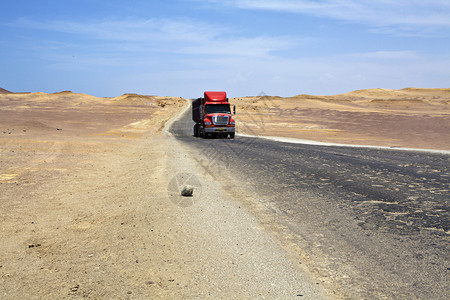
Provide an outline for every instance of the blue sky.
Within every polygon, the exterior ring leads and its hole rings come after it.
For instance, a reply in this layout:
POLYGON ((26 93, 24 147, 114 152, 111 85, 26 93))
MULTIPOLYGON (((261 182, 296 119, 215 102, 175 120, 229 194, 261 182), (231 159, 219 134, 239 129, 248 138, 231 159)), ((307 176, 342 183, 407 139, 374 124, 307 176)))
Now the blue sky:
POLYGON ((38 1, 6 0, 1 2, 0 33, 0 87, 13 91, 46 92, 50 93, 66 90, 98 96, 112 97, 127 93, 197 97, 205 90, 225 90, 232 97, 262 94, 286 96, 301 94, 330 95, 368 88, 383 88, 398 89, 407 87, 450 88, 450 1, 446 0, 225 0, 122 1, 110 0, 42 0, 38 1))

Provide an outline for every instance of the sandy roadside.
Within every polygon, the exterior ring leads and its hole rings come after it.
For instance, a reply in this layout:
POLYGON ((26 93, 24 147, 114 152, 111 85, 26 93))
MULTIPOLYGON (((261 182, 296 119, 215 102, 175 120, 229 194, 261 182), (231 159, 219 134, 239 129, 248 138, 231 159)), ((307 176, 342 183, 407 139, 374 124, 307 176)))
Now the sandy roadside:
POLYGON ((0 246, 0 299, 97 298, 141 298, 151 295, 170 295, 171 285, 175 285, 170 274, 165 273, 164 245, 169 241, 165 233, 167 226, 167 212, 171 207, 167 204, 165 170, 165 146, 162 129, 166 121, 175 114, 184 103, 181 99, 127 95, 114 99, 97 99, 88 95, 60 94, 5 95, 2 99, 1 121, 2 131, 0 137, 1 152, 0 179, 0 230, 2 242, 0 246))
POLYGON ((2 241, 0 245, 0 299, 45 299, 98 298, 102 299, 183 298, 249 298, 260 297, 322 299, 326 297, 319 282, 315 282, 277 241, 267 234, 255 218, 231 196, 224 192, 222 186, 212 178, 206 177, 176 140, 167 135, 163 128, 169 118, 176 115, 185 102, 181 99, 129 95, 107 100, 66 92, 57 94, 7 95, 2 98, 0 146, 0 233, 2 241), (171 197, 169 184, 175 175, 195 174, 202 191, 196 190, 195 205, 182 205, 171 197))

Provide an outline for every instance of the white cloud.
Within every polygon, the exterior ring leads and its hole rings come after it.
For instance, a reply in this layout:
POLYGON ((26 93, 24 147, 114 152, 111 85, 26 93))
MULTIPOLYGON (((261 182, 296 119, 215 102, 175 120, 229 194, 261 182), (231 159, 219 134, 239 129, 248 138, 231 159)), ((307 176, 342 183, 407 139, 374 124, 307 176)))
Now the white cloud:
POLYGON ((278 57, 267 59, 226 58, 222 60, 210 59, 206 60, 200 59, 191 61, 193 66, 197 66, 189 77, 196 79, 185 87, 186 91, 203 86, 211 86, 227 90, 233 96, 256 95, 263 92, 269 95, 290 96, 303 93, 310 94, 332 94, 343 93, 358 89, 369 88, 387 88, 398 89, 408 87, 447 87, 450 76, 450 57, 428 57, 412 51, 380 51, 378 52, 352 53, 337 55, 322 55, 315 58, 294 58, 290 59, 278 57))
POLYGON ((280 37, 258 36, 260 37, 236 38, 219 38, 206 41, 203 43, 199 43, 195 46, 187 47, 181 49, 182 53, 199 54, 209 55, 232 56, 262 57, 269 57, 272 52, 292 47, 295 44, 294 39, 287 37, 280 37))
POLYGON ((190 21, 186 22, 173 20, 163 19, 130 20, 114 21, 109 20, 84 22, 80 21, 35 21, 25 18, 21 18, 12 24, 12 26, 29 28, 76 35, 101 40, 129 42, 142 42, 149 41, 156 38, 162 40, 194 41, 212 37, 220 33, 220 29, 198 22, 190 21))
MULTIPOLYGON (((76 47, 72 37, 83 40, 87 40, 86 47, 91 47, 101 51, 107 51, 107 47, 113 47, 115 52, 150 52, 155 51, 159 52, 195 55, 246 56, 264 57, 269 56, 271 52, 285 49, 292 46, 296 43, 294 38, 288 37, 254 36, 247 37, 238 35, 230 29, 190 20, 175 20, 159 19, 116 21, 84 22, 66 21, 34 21, 22 18, 15 22, 12 26, 62 33, 66 34, 67 46, 76 47)), ((61 41, 57 41, 60 46, 64 45, 61 41)), ((47 45, 52 42, 46 41, 47 45)))
MULTIPOLYGON (((291 13, 297 13, 329 18, 352 23, 364 24, 371 27, 380 28, 391 27, 391 33, 397 33, 410 34, 415 32, 419 34, 424 31, 448 30, 450 27, 450 1, 442 0, 424 0, 420 1, 416 0, 343 0, 232 0, 219 1, 215 0, 210 0, 210 2, 224 4, 242 9, 263 10, 291 13), (396 28, 395 32, 392 28, 396 28)), ((385 32, 390 32, 385 29, 385 32)))
MULTIPOLYGON (((72 21, 35 21, 22 18, 11 25, 22 29, 42 31, 29 44, 35 48, 27 49, 43 58, 51 72, 52 89, 58 89, 57 86, 105 96, 112 96, 126 92, 193 97, 198 96, 203 89, 221 89, 229 91, 230 96, 256 95, 262 92, 274 95, 289 96, 302 93, 319 94, 330 94, 371 87, 400 88, 409 86, 428 87, 448 85, 450 74, 450 59, 442 55, 434 57, 429 54, 405 50, 408 46, 400 47, 401 51, 385 51, 382 45, 364 53, 333 54, 333 49, 318 53, 303 51, 302 47, 305 42, 302 37, 276 36, 258 32, 244 35, 235 28, 218 27, 215 23, 187 19, 147 19, 72 21), (66 87, 69 81, 66 77, 77 79, 76 87, 66 87), (285 58, 280 52, 290 52, 285 58)), ((265 9, 315 14, 345 20, 361 20, 354 16, 357 11, 363 12, 371 7, 368 1, 321 1, 242 1, 232 1, 231 3, 247 9, 265 9)), ((388 6, 396 6, 395 1, 380 0, 388 6)), ((386 28, 393 24, 386 21, 378 24, 385 24, 386 28)), ((29 36, 34 36, 35 32, 31 30, 29 36)))

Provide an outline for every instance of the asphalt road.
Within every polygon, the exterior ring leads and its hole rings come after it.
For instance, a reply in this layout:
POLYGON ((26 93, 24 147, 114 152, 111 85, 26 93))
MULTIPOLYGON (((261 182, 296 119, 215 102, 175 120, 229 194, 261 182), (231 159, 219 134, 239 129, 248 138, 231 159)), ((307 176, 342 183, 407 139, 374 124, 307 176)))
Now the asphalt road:
POLYGON ((224 183, 229 189, 244 187, 253 196, 254 200, 265 206, 277 224, 272 224, 274 228, 284 228, 281 238, 285 237, 297 246, 304 254, 304 264, 345 298, 365 299, 446 299, 450 298, 449 283, 450 264, 449 245, 450 221, 449 214, 450 168, 450 155, 408 151, 309 145, 283 143, 262 139, 237 136, 235 140, 225 139, 205 139, 193 137, 189 110, 182 118, 173 124, 170 132, 191 151, 189 152, 205 172, 222 181, 233 180, 234 184, 224 183))

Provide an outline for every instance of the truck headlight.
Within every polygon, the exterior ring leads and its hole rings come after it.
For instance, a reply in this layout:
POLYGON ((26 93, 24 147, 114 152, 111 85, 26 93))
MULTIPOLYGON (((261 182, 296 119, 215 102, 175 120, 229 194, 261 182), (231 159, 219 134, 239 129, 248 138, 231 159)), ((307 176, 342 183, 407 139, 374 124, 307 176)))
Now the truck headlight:
POLYGON ((209 121, 206 121, 204 122, 206 126, 212 125, 213 124, 209 121))
POLYGON ((230 123, 230 125, 235 125, 235 121, 233 119, 230 123))

